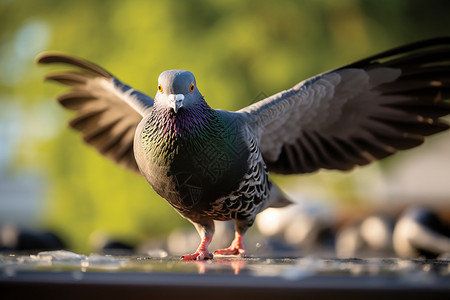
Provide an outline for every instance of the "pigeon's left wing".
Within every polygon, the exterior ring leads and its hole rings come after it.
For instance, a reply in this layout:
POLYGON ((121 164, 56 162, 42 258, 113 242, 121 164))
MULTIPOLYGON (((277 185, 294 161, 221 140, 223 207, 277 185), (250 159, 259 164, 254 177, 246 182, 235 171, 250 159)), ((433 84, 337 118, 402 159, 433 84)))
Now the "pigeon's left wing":
POLYGON ((283 174, 308 173, 322 168, 329 169, 349 170, 356 165, 365 165, 374 160, 384 158, 400 150, 407 149, 420 145, 426 136, 445 130, 450 127, 439 118, 450 113, 450 63, 450 38, 438 38, 403 46, 314 77, 300 83, 288 90, 281 92, 238 111, 247 114, 249 124, 258 136, 261 152, 270 171, 283 174))
POLYGON ((70 122, 70 126, 81 132, 85 142, 93 146, 103 155, 120 165, 139 173, 133 151, 134 134, 139 123, 143 117, 150 113, 153 105, 152 98, 128 86, 97 65, 73 56, 57 53, 47 52, 42 54, 37 58, 37 62, 44 64, 62 63, 80 68, 76 71, 67 71, 52 73, 46 76, 46 80, 52 80, 72 87, 72 89, 59 96, 58 100, 61 105, 68 109, 77 111, 76 115, 70 122))

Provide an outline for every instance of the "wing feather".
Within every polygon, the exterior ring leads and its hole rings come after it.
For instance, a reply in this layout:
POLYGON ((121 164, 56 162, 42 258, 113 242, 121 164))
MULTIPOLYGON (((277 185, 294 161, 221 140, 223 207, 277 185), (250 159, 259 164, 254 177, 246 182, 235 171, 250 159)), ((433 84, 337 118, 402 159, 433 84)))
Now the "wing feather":
POLYGON ((45 78, 71 87, 72 89, 60 95, 57 99, 60 104, 67 109, 77 111, 76 115, 70 120, 69 125, 73 128, 81 132, 83 140, 94 147, 103 155, 118 164, 135 172, 139 172, 133 152, 134 135, 139 122, 150 112, 153 105, 152 98, 124 84, 105 70, 100 67, 79 58, 63 54, 47 52, 42 54, 37 58, 37 62, 43 64, 63 63, 81 69, 76 71, 65 71, 48 74, 45 78))
POLYGON ((319 75, 299 83, 291 89, 276 94, 239 111, 247 115, 250 128, 257 134, 262 154, 270 171, 286 174, 313 172, 321 168, 330 169, 348 170, 357 165, 365 165, 377 159, 381 159, 403 150, 415 147, 423 143, 425 137, 448 129, 450 125, 438 118, 449 115, 450 109, 450 38, 438 38, 399 47, 319 75))

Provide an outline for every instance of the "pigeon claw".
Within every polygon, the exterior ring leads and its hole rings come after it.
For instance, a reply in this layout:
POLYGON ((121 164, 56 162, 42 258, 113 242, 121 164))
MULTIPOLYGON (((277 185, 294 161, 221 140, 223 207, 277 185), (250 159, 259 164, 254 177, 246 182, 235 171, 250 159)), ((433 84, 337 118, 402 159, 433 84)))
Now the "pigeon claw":
POLYGON ((228 247, 230 248, 216 250, 214 253, 216 255, 245 255, 246 252, 245 249, 237 247, 228 247))
POLYGON ((184 255, 181 258, 181 260, 186 261, 199 260, 208 260, 213 258, 213 255, 207 251, 196 251, 196 252, 192 254, 184 255))

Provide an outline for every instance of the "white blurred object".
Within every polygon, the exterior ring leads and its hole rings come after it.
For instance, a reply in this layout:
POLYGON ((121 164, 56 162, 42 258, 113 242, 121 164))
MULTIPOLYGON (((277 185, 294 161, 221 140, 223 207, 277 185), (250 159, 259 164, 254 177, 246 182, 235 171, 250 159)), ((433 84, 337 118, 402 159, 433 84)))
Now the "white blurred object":
POLYGON ((339 231, 336 237, 336 245, 335 245, 337 257, 342 258, 351 258, 356 257, 358 253, 364 246, 364 242, 362 238, 360 233, 360 229, 358 225, 354 225, 345 227, 339 231))
POLYGON ((392 243, 393 225, 391 221, 387 218, 382 216, 370 216, 363 221, 360 228, 360 232, 361 236, 370 248, 376 251, 392 251, 392 243))
POLYGON ((48 261, 57 262, 74 261, 78 261, 86 259, 85 255, 76 254, 76 253, 64 250, 58 250, 54 251, 49 251, 39 252, 36 256, 34 255, 29 256, 37 260, 48 261))
POLYGON ((269 208, 264 211, 257 216, 256 221, 256 225, 262 234, 268 236, 274 236, 283 233, 287 226, 294 218, 299 211, 295 208, 297 204, 295 204, 282 208, 269 208))
POLYGON ((393 223, 389 218, 382 216, 374 215, 368 217, 361 222, 345 226, 337 233, 335 246, 336 254, 339 258, 347 258, 375 256, 383 256, 387 253, 392 253, 392 241, 393 223))
POLYGON ((149 249, 151 250, 147 250, 146 254, 150 257, 157 258, 163 258, 168 256, 168 254, 165 250, 161 249, 149 249))
POLYGON ((87 260, 87 255, 80 255, 73 252, 68 251, 64 250, 57 250, 55 251, 49 251, 39 252, 37 255, 23 256, 17 261, 21 264, 29 264, 46 265, 46 266, 58 264, 61 265, 70 265, 81 266, 82 262, 87 260))
POLYGON ((78 273, 86 271, 88 267, 100 268, 106 270, 115 270, 120 268, 125 263, 130 260, 126 258, 119 258, 107 255, 103 255, 91 254, 88 256, 64 250, 58 250, 54 251, 48 251, 40 252, 36 255, 24 256, 20 256, 16 259, 19 266, 47 266, 45 267, 53 266, 65 266, 80 267, 80 271, 75 271, 75 279, 81 279, 82 277, 78 273))
POLYGON ((256 220, 256 224, 259 230, 263 235, 271 237, 277 236, 282 238, 289 244, 298 246, 304 249, 309 249, 314 248, 317 244, 321 234, 324 230, 329 229, 333 224, 334 218, 330 206, 323 204, 300 204, 296 203, 283 208, 270 208, 259 214, 256 220))

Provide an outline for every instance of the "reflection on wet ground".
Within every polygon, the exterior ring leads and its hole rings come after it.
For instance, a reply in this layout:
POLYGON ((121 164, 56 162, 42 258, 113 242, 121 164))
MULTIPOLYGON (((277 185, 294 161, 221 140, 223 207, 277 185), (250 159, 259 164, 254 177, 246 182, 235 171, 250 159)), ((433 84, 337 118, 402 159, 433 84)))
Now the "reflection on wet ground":
POLYGON ((450 292, 450 259, 444 256, 437 260, 388 258, 350 259, 307 257, 268 258, 264 257, 216 257, 212 260, 185 262, 178 257, 168 256, 165 251, 153 250, 153 256, 135 256, 81 255, 66 251, 41 252, 35 255, 4 254, 0 256, 0 299, 31 299, 42 296, 58 299, 63 294, 65 299, 95 298, 102 299, 138 299, 151 295, 153 299, 189 299, 209 297, 216 300, 225 299, 328 299, 332 297, 351 299, 409 299, 438 298, 447 299, 450 292))
POLYGON ((224 256, 216 256, 213 260, 188 262, 181 261, 179 257, 170 257, 163 251, 154 251, 155 256, 117 256, 92 254, 88 255, 82 255, 63 250, 42 252, 35 255, 6 254, 0 255, 0 277, 13 277, 22 271, 49 272, 72 272, 76 273, 93 272, 133 273, 210 274, 248 275, 259 277, 279 277, 291 280, 311 276, 329 275, 336 276, 342 275, 349 276, 412 276, 417 279, 419 277, 443 277, 450 280, 450 259, 443 257, 439 259, 417 259, 413 260, 396 258, 342 259, 334 258, 320 258, 311 256, 295 258, 228 257, 224 256))

